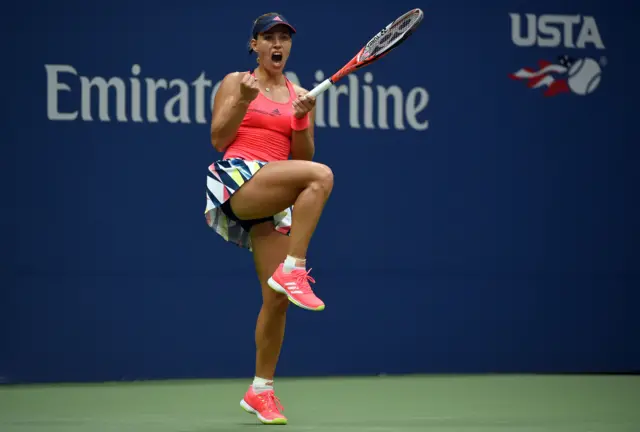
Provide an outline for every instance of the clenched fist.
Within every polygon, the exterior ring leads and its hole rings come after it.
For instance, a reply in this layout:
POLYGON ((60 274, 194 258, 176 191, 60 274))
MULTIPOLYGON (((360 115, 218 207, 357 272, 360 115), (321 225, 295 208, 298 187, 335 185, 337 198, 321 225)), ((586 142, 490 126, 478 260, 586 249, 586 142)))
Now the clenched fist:
POLYGON ((254 100, 258 96, 259 92, 258 81, 255 77, 248 73, 242 78, 240 85, 241 95, 241 100, 246 102, 250 102, 254 100))

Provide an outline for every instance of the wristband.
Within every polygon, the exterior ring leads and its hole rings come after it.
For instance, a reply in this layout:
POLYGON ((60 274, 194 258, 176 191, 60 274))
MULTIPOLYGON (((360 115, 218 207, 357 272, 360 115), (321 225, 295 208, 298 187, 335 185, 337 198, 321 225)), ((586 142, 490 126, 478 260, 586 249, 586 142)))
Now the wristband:
POLYGON ((291 117, 291 128, 296 131, 300 131, 308 128, 310 122, 308 112, 304 117, 300 118, 298 118, 294 116, 291 117))

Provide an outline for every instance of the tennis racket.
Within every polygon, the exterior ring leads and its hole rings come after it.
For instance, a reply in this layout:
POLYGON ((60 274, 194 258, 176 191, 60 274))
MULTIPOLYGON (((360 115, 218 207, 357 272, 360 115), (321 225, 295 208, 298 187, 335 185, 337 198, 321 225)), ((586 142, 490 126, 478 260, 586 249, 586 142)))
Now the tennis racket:
POLYGON ((389 24, 379 32, 346 64, 329 78, 325 80, 312 89, 308 94, 315 97, 324 92, 341 79, 349 74, 382 58, 405 41, 418 27, 422 21, 424 15, 422 9, 416 8, 404 14, 389 24))

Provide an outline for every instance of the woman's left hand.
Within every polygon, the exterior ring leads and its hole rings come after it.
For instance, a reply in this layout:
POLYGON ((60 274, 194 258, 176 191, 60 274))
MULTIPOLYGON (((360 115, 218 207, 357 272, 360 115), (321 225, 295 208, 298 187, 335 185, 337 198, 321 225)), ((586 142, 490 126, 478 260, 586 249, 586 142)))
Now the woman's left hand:
POLYGON ((299 92, 298 94, 298 98, 293 101, 293 113, 296 118, 302 118, 312 110, 315 106, 316 101, 315 97, 308 95, 307 93, 299 92))

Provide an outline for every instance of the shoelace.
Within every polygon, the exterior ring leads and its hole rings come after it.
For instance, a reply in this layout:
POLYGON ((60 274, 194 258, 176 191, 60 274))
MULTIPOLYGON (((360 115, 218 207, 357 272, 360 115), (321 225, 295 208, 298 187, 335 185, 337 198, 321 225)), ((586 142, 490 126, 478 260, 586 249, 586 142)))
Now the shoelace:
POLYGON ((312 292, 309 282, 315 283, 315 281, 309 274, 311 270, 310 268, 308 271, 296 270, 296 281, 297 289, 301 291, 305 294, 312 292))
POLYGON ((280 413, 285 411, 280 401, 275 395, 274 391, 269 391, 258 395, 259 399, 263 402, 266 411, 275 412, 280 413))

